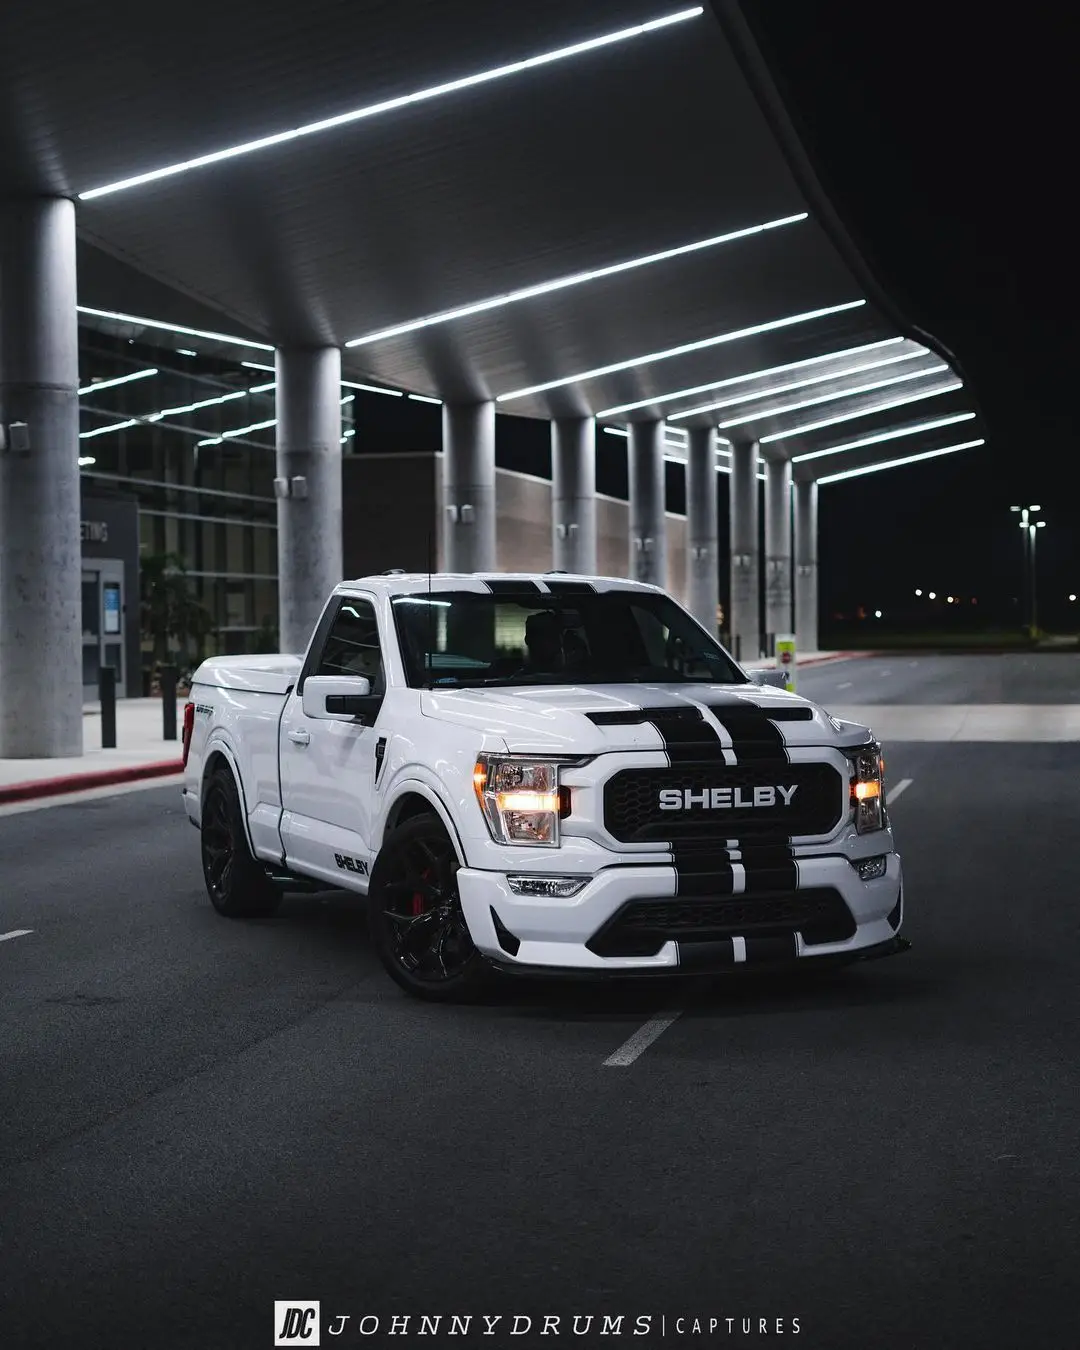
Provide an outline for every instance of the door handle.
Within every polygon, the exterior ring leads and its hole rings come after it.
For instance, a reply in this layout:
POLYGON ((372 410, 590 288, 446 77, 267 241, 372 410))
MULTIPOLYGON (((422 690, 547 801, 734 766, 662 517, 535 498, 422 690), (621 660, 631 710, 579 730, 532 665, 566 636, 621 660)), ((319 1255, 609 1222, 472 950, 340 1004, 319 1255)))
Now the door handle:
POLYGON ((292 730, 288 732, 288 738, 293 742, 299 745, 307 745, 310 741, 310 733, 304 729, 292 730))

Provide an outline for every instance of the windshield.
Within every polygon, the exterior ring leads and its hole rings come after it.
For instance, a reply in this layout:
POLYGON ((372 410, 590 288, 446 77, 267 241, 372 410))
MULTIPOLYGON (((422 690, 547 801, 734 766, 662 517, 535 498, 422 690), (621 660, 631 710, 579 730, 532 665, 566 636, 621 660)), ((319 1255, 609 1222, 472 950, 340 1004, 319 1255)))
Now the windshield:
POLYGON ((392 602, 409 682, 414 687, 464 687, 578 683, 671 682, 746 683, 746 678, 717 643, 709 638, 674 601, 665 595, 631 591, 549 594, 524 589, 519 593, 439 592, 398 597, 392 602))

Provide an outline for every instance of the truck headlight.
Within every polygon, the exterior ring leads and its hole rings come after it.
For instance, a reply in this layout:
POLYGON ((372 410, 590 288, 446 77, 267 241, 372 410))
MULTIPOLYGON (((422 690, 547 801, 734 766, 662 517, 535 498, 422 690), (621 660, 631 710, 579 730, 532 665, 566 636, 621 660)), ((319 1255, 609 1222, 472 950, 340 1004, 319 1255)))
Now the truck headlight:
POLYGON ((493 838, 497 843, 557 847, 560 842, 559 822, 570 813, 570 791, 559 783, 560 761, 482 754, 476 762, 473 778, 477 798, 493 838))
POLYGON ((850 788, 850 804, 857 832, 861 834, 868 833, 884 828, 887 823, 884 786, 884 762, 881 752, 881 746, 876 742, 871 742, 854 750, 846 752, 851 765, 850 788))

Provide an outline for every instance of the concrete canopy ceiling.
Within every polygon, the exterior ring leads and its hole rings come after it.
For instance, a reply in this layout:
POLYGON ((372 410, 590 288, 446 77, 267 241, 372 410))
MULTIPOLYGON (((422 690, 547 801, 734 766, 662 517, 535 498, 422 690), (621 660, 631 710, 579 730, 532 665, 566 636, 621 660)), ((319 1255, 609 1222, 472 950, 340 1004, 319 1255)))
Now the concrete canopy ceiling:
MULTIPOLYGON (((897 364, 853 376, 853 349, 905 336, 856 279, 856 270, 808 203, 711 5, 693 17, 504 77, 89 200, 78 197, 103 185, 676 14, 685 0, 550 0, 542 7, 481 0, 310 0, 300 9, 245 0, 191 0, 177 25, 165 31, 137 7, 62 0, 44 7, 13 0, 0 12, 0 195, 64 194, 78 199, 81 302, 273 345, 342 344, 346 376, 446 400, 497 399, 502 412, 542 418, 592 413, 620 426, 636 418, 675 416, 677 426, 738 416, 749 404, 678 419, 704 402, 778 389, 759 406, 776 411, 721 435, 751 438, 797 429, 822 407, 836 415, 885 402, 892 389, 849 394, 863 384, 907 372, 897 364), (352 348, 348 341, 513 292, 782 220, 787 224, 352 348), (713 393, 672 394, 810 360, 816 365, 748 380, 713 393), (720 342, 711 340, 844 305, 850 308, 720 342), (785 394, 792 381, 823 374, 836 376, 785 394), (799 397, 832 399, 784 413, 799 397)), ((946 394, 839 425, 845 440, 909 415, 937 416, 957 395, 946 394)), ((956 379, 948 372, 895 385, 897 396, 956 379)), ((923 347, 905 364, 913 372, 943 363, 923 347)), ((788 437, 772 452, 790 458, 803 442, 788 437)), ((190 345, 219 353, 229 345, 210 340, 190 345)), ((86 315, 86 321, 120 332, 114 321, 86 315)))

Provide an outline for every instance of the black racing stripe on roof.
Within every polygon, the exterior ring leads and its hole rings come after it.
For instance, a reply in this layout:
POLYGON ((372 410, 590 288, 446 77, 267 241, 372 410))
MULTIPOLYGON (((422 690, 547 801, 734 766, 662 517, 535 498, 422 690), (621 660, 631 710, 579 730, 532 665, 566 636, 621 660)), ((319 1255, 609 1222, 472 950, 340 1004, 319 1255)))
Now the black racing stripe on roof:
POLYGON ((502 595, 513 595, 542 593, 541 588, 535 581, 529 580, 499 579, 490 579, 484 578, 484 583, 493 594, 502 595))

